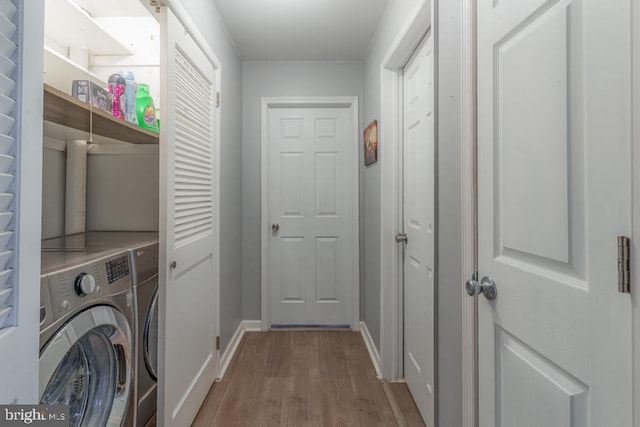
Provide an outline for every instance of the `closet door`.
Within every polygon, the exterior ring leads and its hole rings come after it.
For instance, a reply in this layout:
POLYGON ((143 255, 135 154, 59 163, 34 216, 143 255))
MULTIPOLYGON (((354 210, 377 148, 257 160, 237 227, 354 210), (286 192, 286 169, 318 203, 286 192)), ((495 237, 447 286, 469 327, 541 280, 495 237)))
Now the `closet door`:
POLYGON ((190 425, 213 382, 218 377, 219 353, 216 343, 219 327, 219 249, 218 160, 219 150, 218 113, 216 101, 218 71, 209 56, 201 49, 192 36, 194 29, 185 27, 168 7, 163 7, 161 13, 161 73, 162 97, 160 151, 160 248, 159 327, 159 425, 172 426, 190 425))
POLYGON ((44 6, 42 0, 17 1, 0 0, 0 355, 0 404, 20 403, 31 404, 38 401, 38 344, 39 328, 38 319, 40 292, 39 288, 42 163, 42 102, 43 97, 42 68, 44 6))

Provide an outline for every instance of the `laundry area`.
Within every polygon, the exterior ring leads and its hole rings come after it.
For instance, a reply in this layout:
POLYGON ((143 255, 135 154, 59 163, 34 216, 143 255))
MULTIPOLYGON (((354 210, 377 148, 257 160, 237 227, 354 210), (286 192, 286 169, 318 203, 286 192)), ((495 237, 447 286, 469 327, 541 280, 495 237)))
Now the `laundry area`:
POLYGON ((158 336, 159 118, 161 104, 160 81, 160 25, 140 1, 46 0, 45 5, 43 73, 44 79, 44 108, 42 190, 42 241, 41 248, 39 402, 48 405, 68 404, 70 425, 102 426, 111 425, 144 426, 157 412, 158 336))

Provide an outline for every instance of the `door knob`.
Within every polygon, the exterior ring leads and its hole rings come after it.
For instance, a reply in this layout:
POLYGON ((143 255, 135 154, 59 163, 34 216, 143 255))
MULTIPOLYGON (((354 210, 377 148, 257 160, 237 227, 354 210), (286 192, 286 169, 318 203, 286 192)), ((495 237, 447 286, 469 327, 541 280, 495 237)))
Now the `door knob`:
POLYGON ((402 233, 398 233, 395 237, 396 242, 401 243, 406 243, 408 242, 408 238, 407 234, 402 233))
POLYGON ((271 227, 273 232, 276 233, 278 232, 280 227, 279 224, 275 223, 274 225, 273 223, 271 227))
POLYGON ((177 262, 174 260, 170 265, 170 269, 175 270, 177 267, 177 262))
POLYGON ((465 285, 466 291, 470 296, 474 297, 482 294, 489 300, 495 300, 497 296, 497 287, 495 283, 491 277, 486 276, 481 279, 480 283, 476 280, 468 280, 465 285))

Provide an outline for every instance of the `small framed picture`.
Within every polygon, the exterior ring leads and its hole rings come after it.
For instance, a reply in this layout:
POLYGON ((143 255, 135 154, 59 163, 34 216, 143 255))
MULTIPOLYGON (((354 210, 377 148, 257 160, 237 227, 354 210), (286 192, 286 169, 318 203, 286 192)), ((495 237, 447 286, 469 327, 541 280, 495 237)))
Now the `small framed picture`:
POLYGON ((377 120, 374 120, 365 128, 364 133, 364 161, 366 166, 373 164, 377 161, 378 141, 378 137, 377 120))

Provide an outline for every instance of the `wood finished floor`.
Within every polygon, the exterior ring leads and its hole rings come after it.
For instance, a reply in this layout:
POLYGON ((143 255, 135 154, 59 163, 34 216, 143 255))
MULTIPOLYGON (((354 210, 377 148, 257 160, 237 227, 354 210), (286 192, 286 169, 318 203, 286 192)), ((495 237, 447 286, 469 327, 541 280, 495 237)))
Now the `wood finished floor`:
MULTIPOLYGON (((274 331, 270 332, 252 332, 245 335, 223 380, 212 387, 192 426, 229 426, 260 427, 279 426, 306 427, 361 426, 366 427, 399 425, 375 371, 361 335, 355 332, 341 331, 274 331)), ((412 400, 405 385, 393 385, 392 389, 404 416, 404 424, 411 427, 424 425, 412 400)))

